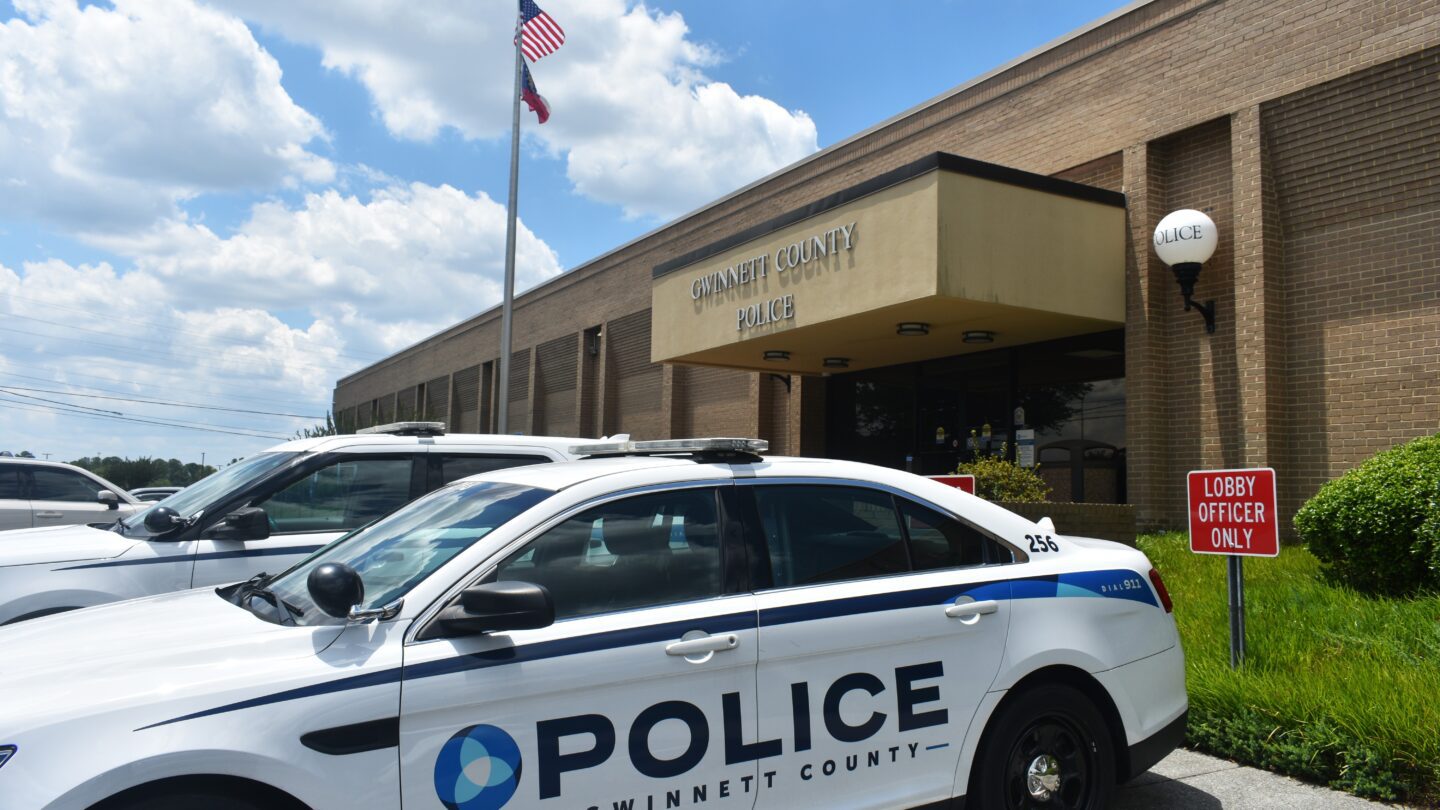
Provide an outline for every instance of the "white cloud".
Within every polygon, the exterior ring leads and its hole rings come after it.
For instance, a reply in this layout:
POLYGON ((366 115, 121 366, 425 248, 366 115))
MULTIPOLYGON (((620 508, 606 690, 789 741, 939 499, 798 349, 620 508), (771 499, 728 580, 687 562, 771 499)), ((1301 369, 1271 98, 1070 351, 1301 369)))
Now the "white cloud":
MULTIPOLYGON (((132 262, 122 271, 107 263, 73 265, 59 260, 25 263, 18 271, 0 268, 0 385, 46 386, 14 375, 26 375, 64 385, 116 387, 138 396, 276 410, 253 402, 285 403, 311 414, 327 411, 334 379, 499 302, 503 269, 505 208, 484 195, 470 196, 450 187, 414 183, 380 188, 364 199, 331 191, 309 194, 293 209, 277 203, 259 204, 235 234, 224 239, 202 226, 172 219, 137 236, 109 236, 99 241, 132 262)), ((14 404, 17 396, 0 391, 0 435, 46 437, 55 447, 27 449, 82 455, 98 451, 89 446, 64 449, 78 417, 33 412, 44 403, 14 404)), ((88 443, 114 433, 134 440, 114 451, 133 456, 149 440, 154 453, 173 456, 177 433, 119 422, 81 422, 88 443)), ((522 290, 561 271, 555 253, 521 224, 517 252, 517 288, 522 290)), ((261 432, 285 435, 314 421, 202 415, 213 424, 259 425, 261 432)), ((174 409, 70 399, 80 404, 106 407, 146 418, 177 419, 174 409)), ((240 447, 231 454, 254 452, 270 442, 195 434, 213 447, 240 447)))
MULTIPOLYGON (((390 353, 499 301, 503 276, 505 207, 482 193, 472 197, 452 187, 416 183, 378 188, 365 200, 332 190, 307 194, 297 209, 275 202, 256 205, 249 220, 224 239, 204 226, 172 219, 144 233, 97 240, 102 246, 133 259, 136 270, 186 300, 235 301, 275 311, 302 309, 340 331, 347 345, 368 353, 390 353)), ((521 223, 517 241, 517 289, 524 289, 561 271, 557 255, 521 223)))
POLYGON ((174 213, 176 202, 201 192, 332 181, 334 165, 306 148, 326 135, 319 121, 295 104, 282 87, 280 66, 257 42, 241 20, 186 0, 116 0, 112 8, 77 6, 75 0, 13 0, 20 16, 0 25, 0 187, 0 215, 42 219, 74 231, 111 231, 145 225, 174 213))
MULTIPOLYGON (((815 123, 802 111, 790 111, 764 96, 739 94, 727 84, 709 79, 703 72, 721 58, 714 50, 691 40, 682 16, 619 0, 551 0, 545 8, 566 29, 567 41, 561 50, 532 67, 538 88, 552 105, 554 116, 542 127, 525 111, 526 129, 547 150, 566 159, 568 177, 580 194, 621 207, 629 217, 671 217, 711 200, 817 150, 815 123)), ((294 40, 319 46, 326 66, 354 77, 367 88, 386 127, 397 137, 428 141, 447 127, 478 139, 504 137, 509 129, 513 54, 510 44, 513 22, 504 4, 483 3, 418 5, 400 0, 351 0, 345 3, 286 0, 214 0, 218 4, 294 40)))

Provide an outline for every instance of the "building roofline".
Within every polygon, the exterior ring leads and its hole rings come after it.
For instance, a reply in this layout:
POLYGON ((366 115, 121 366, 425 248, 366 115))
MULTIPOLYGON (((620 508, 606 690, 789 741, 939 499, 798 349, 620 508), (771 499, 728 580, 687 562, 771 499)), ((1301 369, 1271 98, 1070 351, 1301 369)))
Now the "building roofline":
MULTIPOLYGON (((1114 21, 1161 0, 1134 0, 1128 4, 929 99, 896 114, 675 218, 563 272, 541 282, 517 295, 515 300, 532 295, 571 275, 603 262, 684 222, 725 204, 774 180, 813 163, 898 123, 965 93, 1038 57, 1072 42, 1114 21)), ((424 337, 382 359, 336 380, 336 388, 397 360, 416 348, 449 335, 467 331, 498 315, 502 304, 498 303, 457 323, 424 337)))
POLYGON ((1126 199, 1123 193, 937 151, 925 157, 830 194, 820 199, 656 265, 652 271, 652 278, 659 278, 768 234, 891 187, 930 173, 940 171, 969 176, 1114 207, 1125 208, 1126 199))

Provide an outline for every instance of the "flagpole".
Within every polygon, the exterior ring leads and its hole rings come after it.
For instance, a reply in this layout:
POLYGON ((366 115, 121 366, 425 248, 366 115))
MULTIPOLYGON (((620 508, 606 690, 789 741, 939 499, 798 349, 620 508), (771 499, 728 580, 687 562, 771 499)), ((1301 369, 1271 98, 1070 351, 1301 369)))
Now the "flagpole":
POLYGON ((509 433, 508 416, 513 305, 517 220, 520 122, 521 111, 520 106, 522 83, 522 62, 521 39, 523 35, 521 16, 517 12, 515 36, 514 80, 512 96, 512 132, 506 236, 504 285, 501 323, 500 352, 497 384, 496 433, 509 433))

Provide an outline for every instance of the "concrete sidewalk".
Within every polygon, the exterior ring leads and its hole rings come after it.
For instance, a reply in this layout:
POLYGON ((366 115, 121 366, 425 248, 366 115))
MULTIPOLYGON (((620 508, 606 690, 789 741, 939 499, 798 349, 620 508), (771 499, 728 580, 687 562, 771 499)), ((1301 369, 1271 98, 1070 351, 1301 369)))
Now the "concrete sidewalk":
POLYGON ((1110 810, 1147 810, 1154 808, 1181 810, 1291 810, 1297 808, 1312 810, 1378 808, 1395 806, 1359 799, 1349 795, 1216 758, 1181 749, 1174 752, 1148 772, 1119 788, 1110 810))

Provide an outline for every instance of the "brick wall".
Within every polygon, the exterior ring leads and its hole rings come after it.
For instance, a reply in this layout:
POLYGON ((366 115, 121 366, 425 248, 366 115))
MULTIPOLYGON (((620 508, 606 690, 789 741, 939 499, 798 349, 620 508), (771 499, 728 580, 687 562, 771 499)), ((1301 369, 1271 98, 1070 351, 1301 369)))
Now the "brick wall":
MULTIPOLYGON (((1196 467, 1269 464, 1281 470, 1282 506, 1291 511, 1317 486, 1385 445, 1440 428, 1440 269, 1436 265, 1440 203, 1440 72, 1440 0, 1154 0, 1005 71, 986 77, 527 292, 516 301, 515 345, 521 352, 604 325, 591 386, 578 382, 589 433, 628 431, 642 439, 740 426, 778 436, 801 453, 824 453, 824 384, 797 379, 784 397, 756 375, 654 367, 648 362, 650 269, 656 264, 936 151, 946 151, 1125 192, 1128 205, 1126 366, 1129 491, 1142 528, 1183 523, 1183 472, 1196 467), (1197 313, 1183 312, 1177 284, 1150 249, 1149 236, 1160 217, 1177 206, 1207 209, 1220 228, 1221 247, 1202 274, 1195 297, 1218 302, 1218 331, 1207 336, 1197 313)), ((498 352, 498 310, 491 310, 339 382, 333 401, 359 424, 394 409, 396 391, 454 373, 451 413, 461 411, 461 373, 498 352)), ((480 393, 474 423, 482 427, 489 395, 480 393)))
POLYGON ((1308 89, 1264 107, 1264 119, 1273 159, 1284 263, 1283 303, 1287 313, 1285 382, 1292 441, 1284 499, 1291 509, 1326 481, 1387 446, 1440 429, 1440 221, 1440 47, 1415 56, 1308 89))
POLYGON ((1001 506, 1034 522, 1044 517, 1050 517, 1059 533, 1070 535, 1112 540, 1134 547, 1137 536, 1135 507, 1128 505, 1116 504, 1062 503, 1026 503, 996 502, 1001 506))

